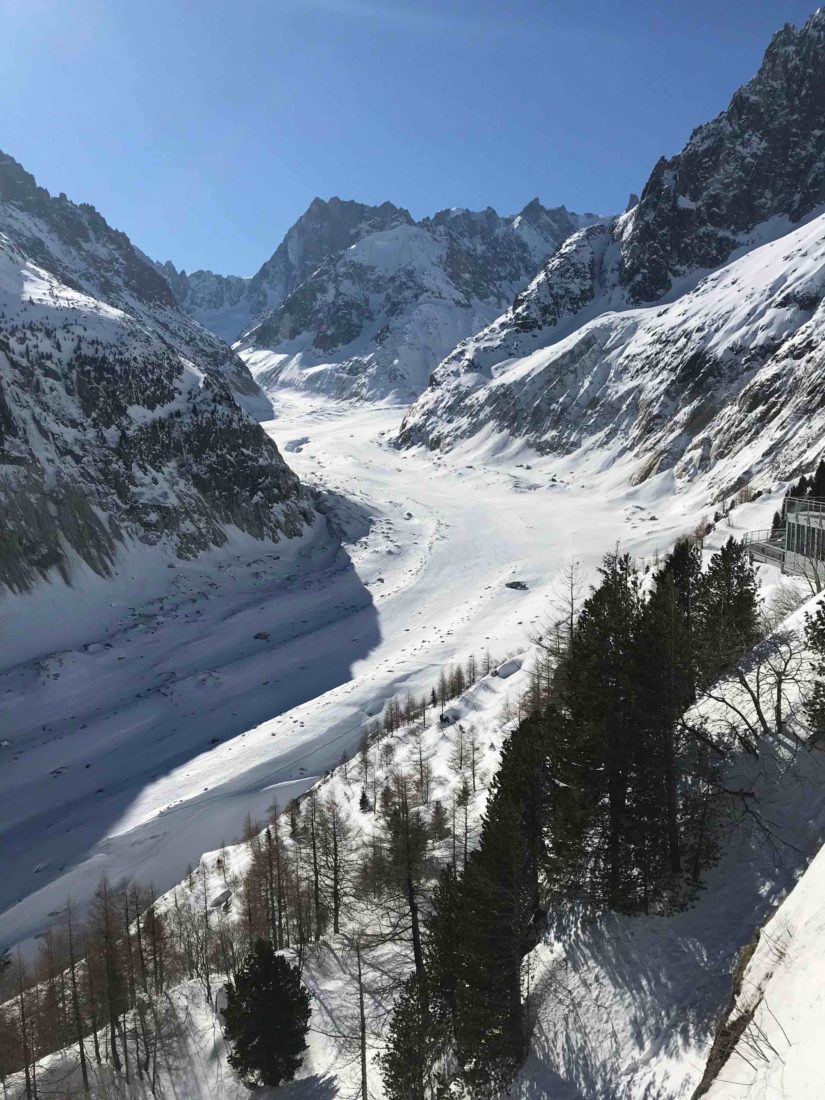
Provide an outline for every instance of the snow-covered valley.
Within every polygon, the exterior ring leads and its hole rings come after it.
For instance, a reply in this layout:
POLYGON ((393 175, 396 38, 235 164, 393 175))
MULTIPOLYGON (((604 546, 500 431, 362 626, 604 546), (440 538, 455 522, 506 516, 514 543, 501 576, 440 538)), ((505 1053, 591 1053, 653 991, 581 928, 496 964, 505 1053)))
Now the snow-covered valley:
POLYGON ((708 512, 701 490, 671 497, 668 477, 628 490, 618 466, 595 482, 564 459, 537 458, 527 449, 497 443, 443 457, 395 449, 390 443, 404 410, 396 407, 360 407, 298 392, 279 391, 270 432, 304 483, 316 487, 345 548, 336 551, 336 535, 321 528, 268 550, 248 539, 159 574, 147 600, 130 580, 128 559, 114 580, 67 590, 60 581, 8 602, 0 628, 5 670, 0 679, 3 767, 0 777, 5 872, 1 881, 3 948, 32 938, 70 895, 77 903, 88 897, 104 872, 115 881, 136 878, 162 890, 179 880, 204 851, 238 839, 246 814, 261 815, 276 798, 280 803, 356 749, 363 726, 395 693, 428 689, 443 665, 489 647, 496 656, 524 648, 544 614, 555 571, 574 555, 591 568, 616 544, 644 558, 664 549, 708 512), (79 594, 87 608, 69 629, 67 607, 79 594), (515 580, 528 590, 507 588, 515 580))
MULTIPOLYGON (((623 213, 608 218, 530 202, 516 216, 452 206, 418 220, 402 205, 315 198, 252 278, 155 263, 90 205, 50 194, 11 156, 0 152, 0 1076, 4 1100, 76 1095, 241 1100, 255 1092, 304 1100, 697 1100, 701 1097, 816 1100, 825 798, 825 374, 825 8, 775 33, 756 75, 670 159, 660 158, 623 213)), ((261 220, 255 247, 273 247, 261 220)))

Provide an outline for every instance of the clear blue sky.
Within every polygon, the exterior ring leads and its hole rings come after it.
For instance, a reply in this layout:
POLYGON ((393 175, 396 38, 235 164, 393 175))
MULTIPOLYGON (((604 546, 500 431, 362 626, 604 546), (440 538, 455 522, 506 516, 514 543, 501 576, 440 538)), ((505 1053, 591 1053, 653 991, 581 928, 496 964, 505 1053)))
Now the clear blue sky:
POLYGON ((803 23, 816 5, 792 0, 379 0, 0 0, 0 144, 51 190, 94 205, 150 255, 184 266, 251 275, 315 195, 403 204, 417 217, 447 206, 485 207, 512 213, 537 194, 545 204, 607 213, 624 207, 629 192, 641 188, 658 155, 677 152, 692 128, 725 107, 734 89, 755 72, 771 34, 786 22, 803 23))

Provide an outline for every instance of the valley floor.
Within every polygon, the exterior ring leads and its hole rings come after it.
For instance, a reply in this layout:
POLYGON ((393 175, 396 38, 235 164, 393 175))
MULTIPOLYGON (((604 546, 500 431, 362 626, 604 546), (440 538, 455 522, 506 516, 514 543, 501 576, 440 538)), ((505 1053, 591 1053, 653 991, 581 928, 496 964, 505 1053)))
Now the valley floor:
POLYGON ((128 558, 114 582, 43 586, 41 592, 8 601, 0 627, 4 672, 0 673, 0 833, 3 837, 3 874, 0 880, 0 950, 31 940, 69 897, 82 904, 105 872, 115 882, 132 877, 163 890, 179 880, 203 852, 238 840, 247 814, 262 817, 275 799, 281 805, 356 748, 364 725, 393 694, 430 690, 442 666, 489 647, 496 659, 523 647, 546 613, 555 573, 574 556, 592 572, 602 554, 617 545, 644 558, 667 548, 707 512, 701 490, 674 496, 670 480, 654 480, 634 489, 604 453, 575 468, 566 458, 543 459, 492 440, 449 456, 397 450, 390 444, 404 409, 344 404, 301 392, 279 391, 269 430, 304 483, 316 486, 342 551, 328 529, 268 553, 248 541, 168 570, 154 561, 151 585, 142 574, 147 562, 128 558))

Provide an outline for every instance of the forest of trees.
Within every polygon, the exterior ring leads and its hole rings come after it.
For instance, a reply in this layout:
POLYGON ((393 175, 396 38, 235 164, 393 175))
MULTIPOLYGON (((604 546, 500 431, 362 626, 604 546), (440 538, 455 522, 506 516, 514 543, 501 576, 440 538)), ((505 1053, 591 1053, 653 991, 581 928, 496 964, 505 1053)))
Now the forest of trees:
POLYGON ((528 1037, 522 982, 522 959, 536 942, 552 908, 571 903, 591 912, 665 913, 688 904, 716 850, 715 820, 723 789, 717 777, 723 749, 682 719, 699 694, 752 650, 760 635, 757 583, 745 550, 731 539, 702 572, 699 548, 683 540, 651 576, 643 577, 628 557, 613 553, 604 560, 600 581, 580 607, 560 619, 535 673, 532 706, 506 742, 489 797, 478 844, 462 869, 446 868, 433 894, 423 936, 424 968, 409 980, 399 999, 383 1064, 386 1090, 392 1100, 425 1100, 448 1095, 451 1081, 459 1081, 473 1097, 497 1097, 525 1057, 528 1037))
MULTIPOLYGON (((248 974, 256 953, 282 951, 301 966, 330 945, 352 984, 334 1034, 360 1073, 362 1100, 368 1100, 371 1047, 383 1046, 380 1068, 389 1100, 436 1100, 460 1089, 477 1098, 500 1096, 525 1055, 529 1036, 522 961, 564 905, 593 916, 604 911, 666 914, 690 904, 718 850, 718 820, 728 797, 719 772, 729 748, 687 712, 724 676, 753 694, 740 665, 767 630, 748 553, 732 539, 702 569, 700 547, 685 539, 657 566, 643 570, 618 552, 605 558, 597 583, 585 597, 575 569, 568 574, 563 609, 540 635, 529 688, 511 710, 512 728, 492 779, 477 727, 451 712, 449 702, 495 668, 489 654, 446 671, 428 694, 391 700, 367 728, 355 759, 342 760, 335 783, 324 781, 285 807, 273 807, 269 822, 246 822, 242 857, 224 850, 208 865, 204 862, 160 905, 148 890, 101 885, 91 911, 80 921, 69 907, 41 942, 40 957, 29 971, 19 960, 0 980, 0 1081, 22 1070, 27 1100, 38 1096, 36 1059, 56 1049, 75 1049, 80 1095, 102 1062, 123 1078, 141 1077, 154 1094, 167 1033, 168 991, 184 979, 196 979, 212 1004, 225 983, 255 999, 248 974), (426 729, 439 741, 449 740, 448 778, 434 776, 426 729)), ((766 717, 756 696, 754 727, 734 705, 735 743, 750 754, 772 721, 783 726, 780 697, 766 673, 765 686, 776 706, 766 717)), ((780 682, 796 675, 797 650, 778 643, 763 657, 780 682)), ((825 614, 809 622, 808 639, 825 663, 825 614)))
POLYGON ((28 967, 19 956, 0 970, 0 1086, 5 1094, 7 1078, 22 1071, 26 1100, 38 1097, 37 1061, 50 1052, 70 1048, 76 1051, 80 1093, 94 1094, 95 1066, 109 1066, 127 1082, 137 1077, 155 1093, 162 1054, 172 1025, 168 991, 184 980, 197 979, 210 1003, 217 1003, 216 973, 237 984, 260 942, 295 951, 300 964, 305 949, 343 930, 343 917, 364 901, 380 903, 388 917, 386 934, 371 937, 371 948, 381 939, 411 942, 415 964, 421 969, 419 904, 423 883, 435 874, 434 845, 446 850, 460 865, 469 845, 467 814, 470 795, 480 778, 477 740, 458 729, 454 765, 463 778, 449 806, 431 797, 432 767, 422 751, 421 734, 434 717, 448 724, 447 705, 495 666, 488 651, 441 672, 438 683, 418 700, 409 695, 388 701, 381 720, 368 723, 356 759, 342 760, 340 768, 371 828, 367 837, 355 834, 347 812, 352 808, 322 784, 284 807, 272 806, 269 822, 247 821, 243 837, 246 856, 239 871, 233 871, 225 849, 208 872, 204 862, 159 906, 151 889, 135 884, 115 888, 102 880, 90 910, 80 918, 69 904, 41 939, 38 958, 28 967), (402 728, 410 732, 416 749, 412 771, 393 769, 393 736, 402 728))

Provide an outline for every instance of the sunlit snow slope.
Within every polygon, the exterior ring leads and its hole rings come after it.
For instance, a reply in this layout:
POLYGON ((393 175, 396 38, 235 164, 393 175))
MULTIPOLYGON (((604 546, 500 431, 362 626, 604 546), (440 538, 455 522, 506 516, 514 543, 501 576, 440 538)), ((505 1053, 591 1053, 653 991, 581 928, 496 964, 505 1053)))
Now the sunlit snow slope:
POLYGON ((361 409, 283 390, 270 431, 303 481, 323 489, 321 504, 343 536, 345 550, 319 525, 306 536, 271 547, 245 539, 169 571, 160 563, 151 589, 136 584, 128 561, 110 585, 90 576, 75 590, 50 585, 6 603, 0 628, 6 672, 0 675, 1 710, 0 829, 4 837, 0 945, 8 946, 37 932, 68 895, 81 902, 104 871, 116 880, 129 875, 163 888, 178 880, 203 851, 238 838, 246 814, 263 814, 281 783, 294 790, 356 748, 362 725, 398 690, 430 688, 441 664, 490 645, 496 653, 523 647, 531 626, 541 619, 554 570, 575 554, 591 567, 617 542, 642 556, 667 547, 705 513, 703 492, 672 496, 668 477, 628 490, 626 469, 594 481, 591 466, 538 458, 527 449, 492 456, 484 447, 443 459, 397 451, 391 444, 403 409, 361 409), (525 582, 527 592, 505 587, 513 579, 525 582))

